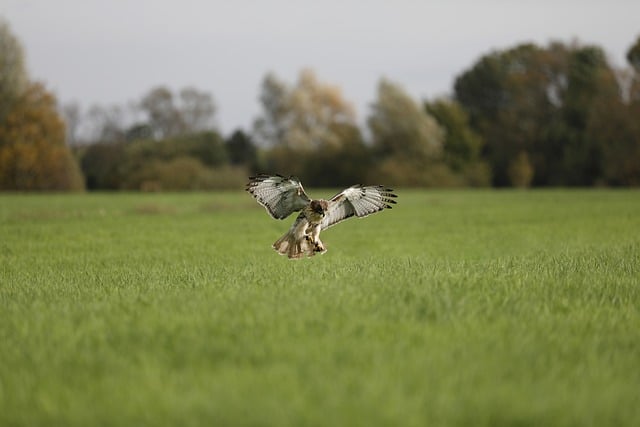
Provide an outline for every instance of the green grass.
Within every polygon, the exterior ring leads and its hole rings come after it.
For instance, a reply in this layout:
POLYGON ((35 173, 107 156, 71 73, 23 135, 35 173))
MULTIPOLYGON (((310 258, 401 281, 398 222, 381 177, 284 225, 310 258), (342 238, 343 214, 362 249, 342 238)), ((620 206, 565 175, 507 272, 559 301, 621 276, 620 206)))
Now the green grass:
MULTIPOLYGON (((328 252, 308 260, 288 261, 269 248, 294 220, 274 221, 245 193, 181 194, 0 195, 0 426, 185 426, 314 425, 377 426, 640 426, 640 193, 636 191, 401 191, 397 207, 363 220, 352 219, 322 233, 328 252)), ((311 196, 330 196, 334 192, 311 190, 311 196)))

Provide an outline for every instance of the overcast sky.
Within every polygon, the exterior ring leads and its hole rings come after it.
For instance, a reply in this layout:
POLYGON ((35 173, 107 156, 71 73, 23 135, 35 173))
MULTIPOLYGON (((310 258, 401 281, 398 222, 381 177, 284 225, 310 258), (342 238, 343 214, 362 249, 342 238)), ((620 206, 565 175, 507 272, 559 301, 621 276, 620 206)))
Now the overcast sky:
POLYGON ((293 83, 302 67, 314 68, 321 81, 340 86, 346 99, 355 105, 360 121, 366 117, 380 78, 385 77, 402 85, 416 100, 451 93, 454 77, 467 69, 482 55, 494 49, 504 49, 527 40, 546 45, 551 39, 596 44, 605 49, 614 65, 624 66, 624 54, 640 34, 640 0, 421 0, 263 0, 0 0, 0 16, 7 20, 26 50, 28 68, 32 78, 46 82, 62 102, 76 101, 86 108, 95 103, 124 105, 139 98, 155 85, 166 85, 175 90, 189 85, 213 94, 218 107, 217 120, 225 135, 240 126, 248 130, 260 110, 258 99, 261 81, 270 70, 287 82, 293 83))

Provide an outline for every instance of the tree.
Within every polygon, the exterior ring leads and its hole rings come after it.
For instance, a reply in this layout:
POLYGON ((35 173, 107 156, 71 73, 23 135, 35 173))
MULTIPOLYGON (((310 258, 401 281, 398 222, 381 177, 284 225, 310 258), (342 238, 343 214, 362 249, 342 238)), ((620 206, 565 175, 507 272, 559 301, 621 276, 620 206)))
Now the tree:
MULTIPOLYGON (((178 153, 198 159, 204 165, 208 167, 220 167, 229 163, 229 159, 224 140, 218 132, 211 130, 187 135, 163 142, 168 146, 173 146, 178 153)), ((175 155, 172 157, 179 157, 175 155)))
POLYGON ((140 107, 148 116, 148 122, 156 139, 161 139, 179 135, 184 131, 185 125, 182 117, 174 102, 174 97, 172 92, 168 88, 160 86, 154 88, 146 95, 142 99, 140 103, 140 107))
POLYGON ((230 163, 233 165, 245 165, 252 169, 256 166, 257 158, 257 149, 250 136, 241 130, 239 129, 232 133, 232 135, 226 140, 225 144, 230 163))
POLYGON ((359 183, 367 182, 368 174, 372 164, 371 152, 364 142, 362 135, 357 126, 348 124, 334 126, 333 132, 339 135, 341 145, 328 145, 306 156, 302 156, 301 161, 304 165, 304 169, 299 175, 307 185, 322 187, 343 187, 359 183))
POLYGON ((17 99, 22 95, 27 88, 28 84, 28 76, 24 60, 24 54, 22 46, 12 33, 8 24, 0 18, 0 123, 4 122, 7 114, 9 113, 17 99))
POLYGON ((124 142, 99 142, 93 143, 81 150, 80 161, 80 166, 85 178, 86 188, 89 190, 116 190, 120 188, 125 178, 126 155, 124 142))
POLYGON ((593 116, 585 133, 596 142, 603 141, 600 150, 602 168, 601 173, 601 181, 597 183, 618 186, 640 186, 640 112, 634 110, 633 105, 618 102, 599 105, 593 116))
POLYGON ((154 88, 143 97, 139 105, 148 118, 148 124, 155 139, 160 139, 201 132, 214 129, 215 104, 211 95, 192 87, 188 87, 181 90, 177 98, 171 90, 163 86, 159 86, 154 88))
POLYGON ((153 131, 148 123, 142 122, 136 122, 128 128, 125 132, 125 141, 130 142, 140 140, 149 140, 153 138, 153 131))
POLYGON ((595 46, 566 45, 556 42, 544 48, 527 43, 507 50, 493 52, 480 58, 471 69, 458 76, 455 83, 455 98, 469 113, 471 126, 482 136, 486 143, 483 153, 491 165, 494 185, 513 185, 511 170, 514 164, 522 164, 525 157, 533 171, 533 185, 591 185, 602 180, 603 168, 603 148, 608 142, 590 135, 591 124, 596 118, 595 111, 608 116, 607 109, 596 106, 621 102, 621 91, 615 76, 601 49, 595 46))
POLYGON ((116 105, 108 107, 98 105, 94 105, 88 111, 85 116, 85 127, 89 134, 90 140, 94 142, 120 142, 126 139, 126 124, 125 114, 122 108, 116 105))
POLYGON ((254 128, 257 138, 271 146, 282 145, 294 150, 312 150, 322 146, 338 146, 342 144, 341 135, 336 129, 342 125, 355 125, 355 113, 352 106, 344 100, 339 87, 320 82, 312 70, 306 69, 301 71, 297 82, 294 87, 290 88, 279 80, 272 74, 268 74, 263 81, 261 99, 263 107, 263 115, 256 122, 254 128))
POLYGON ((216 108, 212 96, 208 93, 202 92, 193 87, 188 87, 181 90, 179 96, 180 100, 179 109, 184 127, 184 133, 196 133, 211 130, 215 128, 214 119, 216 108))
POLYGON ((585 134, 595 144, 600 143, 600 148, 598 154, 602 156, 601 182, 610 185, 640 186, 640 36, 629 49, 627 55, 630 68, 622 71, 627 78, 624 92, 621 98, 614 94, 606 96, 599 95, 595 97, 585 134))
POLYGON ((428 114, 399 86, 383 78, 378 85, 377 100, 371 105, 371 113, 367 122, 371 132, 374 154, 378 162, 377 172, 385 177, 381 179, 396 185, 445 185, 451 173, 442 162, 442 150, 444 138, 443 130, 432 116, 428 114))
POLYGON ((290 90, 285 83, 278 79, 273 73, 269 73, 265 77, 262 83, 260 99, 263 109, 263 115, 257 118, 254 124, 254 135, 260 145, 265 146, 274 146, 283 143, 288 126, 286 118, 288 113, 289 108, 287 104, 290 90))
POLYGON ((433 117, 425 113, 415 101, 398 85, 384 79, 378 84, 377 100, 371 107, 371 113, 367 122, 373 138, 373 144, 378 154, 384 156, 399 156, 412 159, 425 160, 436 158, 441 154, 444 134, 442 130, 433 117))
POLYGON ((22 48, 6 23, 0 19, 0 190, 79 190, 83 188, 83 181, 77 164, 65 142, 65 133, 64 124, 56 109, 56 99, 40 84, 29 82, 22 48))
POLYGON ((0 190, 83 190, 83 180, 77 164, 65 142, 64 124, 57 112, 55 98, 41 84, 31 84, 24 93, 20 95, 0 125, 0 190))
POLYGON ((259 163, 267 169, 286 175, 296 175, 309 185, 342 185, 347 181, 362 181, 368 163, 368 153, 356 124, 354 108, 343 98, 340 87, 320 82, 313 71, 306 69, 300 72, 299 77, 294 86, 290 87, 281 81, 274 74, 268 74, 264 79, 260 98, 263 108, 263 114, 254 123, 254 135, 261 145, 269 147, 259 163))
POLYGON ((596 136, 594 125, 604 115, 608 117, 618 104, 622 103, 621 92, 614 73, 608 64, 604 52, 599 47, 587 46, 572 51, 569 56, 568 79, 567 89, 562 110, 563 118, 568 130, 563 154, 565 174, 563 182, 570 185, 592 185, 602 181, 604 168, 603 153, 610 141, 596 136))
POLYGON ((355 112, 351 104, 345 101, 339 87, 320 82, 313 71, 309 69, 301 70, 297 85, 293 88, 289 101, 289 126, 285 139, 285 143, 294 148, 339 147, 342 143, 341 136, 337 129, 341 125, 355 124, 355 112))
POLYGON ((68 146, 74 146, 78 144, 80 138, 78 134, 80 125, 83 119, 80 105, 76 102, 71 102, 63 105, 62 104, 61 111, 66 127, 66 141, 68 146))
POLYGON ((640 116, 640 35, 633 45, 629 49, 626 56, 630 66, 631 66, 631 80, 629 86, 629 93, 628 98, 631 104, 632 109, 636 111, 640 116))
MULTIPOLYGON (((480 133, 486 143, 484 153, 490 164, 493 172, 493 184, 498 185, 510 185, 509 166, 523 151, 529 152, 534 150, 533 146, 542 139, 546 124, 551 122, 553 113, 557 108, 556 104, 563 91, 563 80, 556 77, 558 64, 555 56, 545 52, 533 44, 524 44, 505 51, 496 51, 484 56, 469 70, 458 76, 455 82, 455 98, 469 113, 471 125, 480 133)), ((538 165, 533 164, 534 171, 538 173, 538 165)))
POLYGON ((487 164, 481 159, 481 152, 484 142, 478 133, 471 128, 468 115, 459 103, 453 100, 441 98, 431 102, 425 102, 424 106, 427 113, 434 117, 437 122, 444 130, 443 151, 443 160, 453 172, 461 176, 467 185, 478 186, 487 186, 490 182, 490 171, 487 164))
POLYGON ((456 101, 445 99, 438 99, 432 102, 425 102, 425 111, 432 116, 443 129, 445 132, 443 143, 443 153, 444 159, 453 170, 459 171, 463 169, 465 165, 479 160, 483 143, 482 139, 474 130, 470 128, 468 115, 456 101))
POLYGON ((628 49, 626 57, 629 63, 637 73, 640 73, 640 35, 633 45, 628 49))

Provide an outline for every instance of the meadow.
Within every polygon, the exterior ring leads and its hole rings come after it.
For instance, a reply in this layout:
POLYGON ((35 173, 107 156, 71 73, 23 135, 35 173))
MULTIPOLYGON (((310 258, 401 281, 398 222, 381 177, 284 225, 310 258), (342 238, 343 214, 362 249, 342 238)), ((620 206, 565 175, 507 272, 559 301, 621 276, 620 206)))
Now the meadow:
MULTIPOLYGON (((351 219, 322 233, 327 254, 293 262, 275 253, 270 246, 294 220, 274 221, 245 191, 227 193, 30 195, 0 193, 0 426, 320 426, 625 426, 640 425, 640 192, 635 190, 437 191, 399 191, 398 206, 365 219, 351 219)), ((310 196, 329 197, 334 191, 309 189, 310 196)))

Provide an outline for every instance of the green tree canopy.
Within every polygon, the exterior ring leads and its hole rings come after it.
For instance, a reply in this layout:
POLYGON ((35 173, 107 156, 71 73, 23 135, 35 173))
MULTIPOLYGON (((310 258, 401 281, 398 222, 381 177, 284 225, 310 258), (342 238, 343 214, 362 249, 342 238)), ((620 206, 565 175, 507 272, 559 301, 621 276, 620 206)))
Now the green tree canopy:
POLYGON ((479 161, 483 144, 482 138, 470 127, 468 114, 456 101, 442 98, 434 101, 425 103, 425 109, 427 113, 434 117, 445 132, 443 143, 443 151, 444 159, 452 169, 458 171, 462 170, 469 164, 479 161))
POLYGON ((488 166, 482 158, 483 138, 470 126, 469 116, 459 103, 450 99, 441 98, 424 104, 426 112, 435 118, 444 131, 443 150, 443 162, 459 177, 461 185, 480 186, 487 186, 490 182, 490 171, 488 166))
POLYGON ((540 140, 544 124, 548 123, 564 88, 562 79, 554 79, 558 65, 554 54, 546 55, 543 50, 531 44, 525 44, 509 50, 493 52, 480 58, 472 68, 458 77, 455 82, 455 95, 458 102, 469 112, 471 125, 481 134, 486 143, 485 154, 491 165, 494 175, 494 185, 509 185, 509 165, 523 151, 530 151, 535 143, 540 140))
POLYGON ((493 184, 498 185, 514 184, 512 171, 526 159, 533 172, 533 183, 539 185, 559 184, 566 185, 591 185, 602 178, 603 148, 609 141, 591 137, 588 132, 597 115, 608 114, 605 108, 597 107, 621 102, 621 92, 614 73, 601 49, 594 46, 566 45, 555 42, 543 48, 528 43, 502 51, 496 51, 482 57, 468 70, 457 77, 455 84, 455 97, 469 113, 472 126, 480 133, 486 143, 485 153, 493 171, 493 184))
POLYGON ((232 133, 230 137, 225 142, 225 144, 230 163, 234 165, 243 165, 248 166, 253 169, 256 165, 257 161, 257 149, 250 136, 241 130, 239 129, 232 133))

